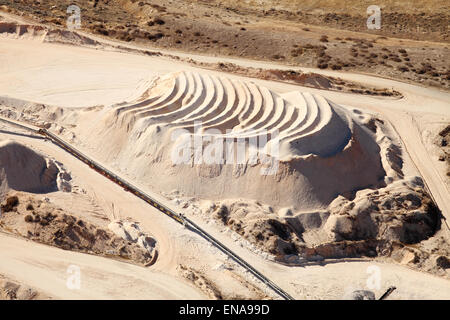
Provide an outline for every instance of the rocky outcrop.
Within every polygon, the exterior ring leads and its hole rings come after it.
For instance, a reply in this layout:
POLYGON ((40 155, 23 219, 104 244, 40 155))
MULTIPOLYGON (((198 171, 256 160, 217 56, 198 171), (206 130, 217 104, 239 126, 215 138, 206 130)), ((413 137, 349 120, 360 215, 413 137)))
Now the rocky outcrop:
POLYGON ((133 262, 140 265, 149 266, 155 262, 158 256, 155 246, 156 241, 149 236, 145 236, 136 229, 136 233, 132 233, 132 228, 127 228, 127 234, 130 238, 119 237, 111 231, 69 214, 64 213, 61 209, 57 209, 48 203, 44 205, 40 201, 26 200, 22 201, 23 197, 11 196, 1 206, 11 208, 6 212, 5 210, 0 217, 0 228, 7 232, 14 230, 14 233, 34 241, 61 248, 65 250, 70 250, 104 256, 133 262), (11 201, 17 198, 17 202, 11 201), (137 241, 133 241, 136 237, 137 241))

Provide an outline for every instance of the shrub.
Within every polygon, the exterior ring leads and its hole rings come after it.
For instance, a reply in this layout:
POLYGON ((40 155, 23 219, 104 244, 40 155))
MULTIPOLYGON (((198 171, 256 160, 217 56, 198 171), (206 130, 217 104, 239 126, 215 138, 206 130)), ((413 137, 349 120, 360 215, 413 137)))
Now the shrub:
POLYGON ((328 37, 326 35, 322 35, 320 39, 321 42, 328 42, 328 37))
POLYGON ((164 34, 160 32, 154 34, 150 34, 148 37, 149 40, 151 40, 155 41, 164 37, 164 34))
POLYGON ((277 54, 276 54, 272 56, 272 59, 278 60, 286 58, 284 56, 277 54))
POLYGON ((12 211, 14 207, 15 207, 19 204, 19 200, 17 196, 10 196, 12 197, 8 197, 6 201, 6 204, 1 206, 1 211, 4 212, 8 212, 12 211))
POLYGON ((109 34, 108 30, 101 28, 97 28, 96 31, 100 34, 106 36, 110 35, 109 34))

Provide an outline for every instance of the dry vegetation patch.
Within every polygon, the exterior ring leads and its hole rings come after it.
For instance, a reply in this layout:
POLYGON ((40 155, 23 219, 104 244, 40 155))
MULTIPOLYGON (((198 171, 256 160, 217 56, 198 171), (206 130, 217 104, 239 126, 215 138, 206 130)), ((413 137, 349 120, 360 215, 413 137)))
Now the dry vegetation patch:
POLYGON ((141 265, 148 266, 154 263, 157 257, 157 250, 151 252, 134 243, 117 236, 113 232, 66 213, 62 210, 45 201, 37 200, 31 196, 22 194, 8 196, 2 204, 2 215, 0 219, 0 229, 4 231, 19 235, 34 241, 53 246, 63 249, 104 256, 141 265))

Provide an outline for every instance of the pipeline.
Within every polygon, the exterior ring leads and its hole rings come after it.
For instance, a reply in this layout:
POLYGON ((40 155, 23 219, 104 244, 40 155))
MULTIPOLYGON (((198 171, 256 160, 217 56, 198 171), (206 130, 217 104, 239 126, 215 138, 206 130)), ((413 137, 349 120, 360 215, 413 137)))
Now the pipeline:
POLYGON ((191 220, 186 217, 182 214, 177 213, 165 206, 130 183, 126 181, 91 159, 78 150, 67 143, 54 134, 42 128, 41 128, 34 132, 44 136, 63 149, 81 161, 85 163, 94 170, 106 177, 123 188, 127 191, 132 193, 141 199, 179 223, 186 227, 187 226, 211 243, 258 279, 283 298, 287 300, 294 300, 294 298, 287 293, 240 257, 191 220))

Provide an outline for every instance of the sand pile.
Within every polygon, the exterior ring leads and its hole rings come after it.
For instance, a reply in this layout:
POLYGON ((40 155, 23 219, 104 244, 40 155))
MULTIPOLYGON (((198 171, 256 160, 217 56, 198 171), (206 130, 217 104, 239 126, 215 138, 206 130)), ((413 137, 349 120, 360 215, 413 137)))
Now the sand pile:
POLYGON ((58 190, 58 177, 60 172, 56 164, 52 161, 35 152, 27 147, 18 143, 7 140, 5 141, 0 141, 0 192, 3 193, 9 189, 35 193, 44 193, 58 190))
POLYGON ((243 196, 275 205, 307 209, 327 206, 337 195, 375 185, 382 181, 385 174, 380 159, 380 148, 368 131, 355 122, 346 110, 316 94, 293 92, 281 95, 253 83, 191 72, 179 72, 154 79, 146 90, 141 90, 139 97, 132 102, 115 105, 100 111, 84 113, 78 123, 85 123, 77 129, 77 135, 83 143, 95 147, 100 159, 126 169, 127 173, 162 191, 169 192, 175 188, 187 194, 212 199, 243 196), (239 155, 239 145, 244 140, 245 151, 239 155), (225 139, 231 142, 231 150, 226 144, 225 139), (158 177, 158 181, 152 184, 153 177, 158 177), (200 139, 200 147, 194 145, 200 139))

